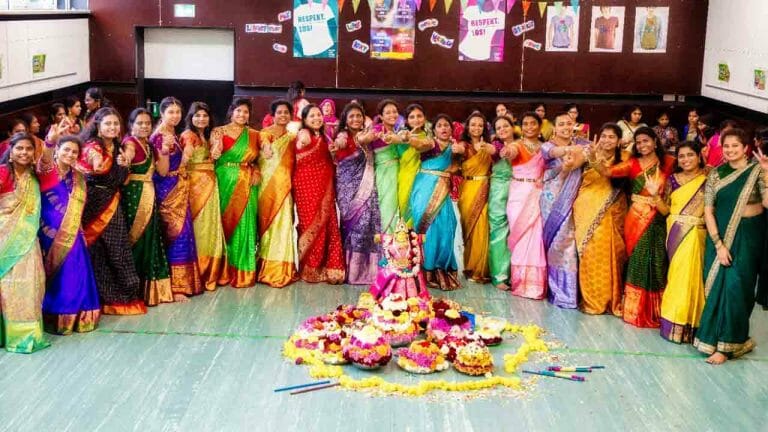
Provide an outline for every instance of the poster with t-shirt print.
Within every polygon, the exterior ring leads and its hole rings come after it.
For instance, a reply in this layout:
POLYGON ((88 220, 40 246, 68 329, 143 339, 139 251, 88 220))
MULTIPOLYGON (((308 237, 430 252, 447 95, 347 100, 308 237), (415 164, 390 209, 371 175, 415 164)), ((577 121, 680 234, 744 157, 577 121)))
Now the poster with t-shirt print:
POLYGON ((337 54, 338 14, 338 2, 334 0, 294 0, 293 20, 294 34, 293 56, 297 58, 335 58, 337 54))
POLYGON ((459 61, 480 61, 503 62, 504 44, 505 10, 506 0, 461 0, 460 25, 459 61))
POLYGON ((415 26, 416 0, 368 0, 371 13, 371 39, 370 52, 372 58, 381 59, 409 60, 413 58, 415 46, 415 26))
POLYGON ((623 38, 625 18, 625 6, 592 6, 592 12, 590 46, 590 52, 622 52, 623 46, 623 38))
MULTIPOLYGON (((573 8, 563 5, 559 6, 547 6, 547 25, 545 51, 574 52, 578 51, 579 19, 579 14, 573 10, 573 8)), ((578 11, 582 10, 579 7, 578 11)))
POLYGON ((658 7, 648 6, 648 7, 636 7, 635 26, 633 48, 633 52, 638 53, 666 53, 668 25, 669 21, 669 7, 658 7))

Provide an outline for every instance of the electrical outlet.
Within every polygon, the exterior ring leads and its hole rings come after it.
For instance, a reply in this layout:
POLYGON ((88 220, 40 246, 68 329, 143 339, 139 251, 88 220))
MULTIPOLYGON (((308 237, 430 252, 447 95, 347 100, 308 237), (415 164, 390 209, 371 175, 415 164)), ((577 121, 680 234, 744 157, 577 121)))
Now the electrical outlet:
POLYGON ((686 99, 685 95, 678 95, 677 97, 677 101, 683 103, 684 103, 686 99))
POLYGON ((674 102, 676 98, 674 94, 664 94, 663 97, 663 101, 666 102, 674 102))

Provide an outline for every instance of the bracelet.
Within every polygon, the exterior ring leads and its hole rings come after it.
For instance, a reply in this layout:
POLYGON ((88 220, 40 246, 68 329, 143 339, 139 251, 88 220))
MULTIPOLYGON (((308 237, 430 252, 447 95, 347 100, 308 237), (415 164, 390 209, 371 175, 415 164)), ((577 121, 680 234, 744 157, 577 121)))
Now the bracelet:
POLYGON ((720 239, 719 233, 711 234, 710 232, 710 238, 713 243, 716 244, 719 242, 721 242, 721 237, 720 239))
POLYGON ((51 149, 49 148, 53 148, 57 145, 55 143, 51 142, 50 141, 46 139, 44 142, 45 147, 51 149))
POLYGON ((724 246, 723 242, 721 241, 723 240, 718 239, 718 240, 715 244, 715 249, 719 249, 722 246, 724 246))

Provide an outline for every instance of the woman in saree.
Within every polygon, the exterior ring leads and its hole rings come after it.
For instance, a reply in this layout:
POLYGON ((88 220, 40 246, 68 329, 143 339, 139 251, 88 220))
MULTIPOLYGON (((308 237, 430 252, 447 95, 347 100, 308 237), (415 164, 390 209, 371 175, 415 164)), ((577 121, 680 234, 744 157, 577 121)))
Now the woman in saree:
POLYGON ((279 289, 298 280, 295 258, 294 217, 294 201, 291 193, 292 189, 291 179, 295 161, 295 134, 286 129, 292 118, 292 104, 286 100, 277 100, 271 104, 270 110, 274 121, 272 125, 262 130, 260 134, 262 149, 259 159, 259 166, 263 179, 263 185, 258 198, 258 234, 260 239, 258 255, 257 274, 257 281, 279 289))
POLYGON ((677 171, 668 178, 665 194, 666 202, 660 202, 657 206, 660 213, 667 214, 667 253, 669 260, 668 282, 662 298, 661 308, 660 333, 664 339, 677 343, 691 343, 698 327, 705 300, 704 295, 703 268, 706 232, 704 218, 704 197, 706 174, 698 143, 689 141, 676 145, 677 171))
POLYGON ((533 109, 534 111, 541 120, 541 125, 540 129, 542 138, 547 141, 551 138, 554 132, 554 127, 552 123, 546 117, 547 112, 545 104, 537 104, 533 109))
POLYGON ((337 164, 336 173, 336 192, 341 221, 341 232, 347 272, 347 284, 371 284, 375 280, 380 256, 380 247, 373 241, 381 231, 380 215, 376 190, 373 153, 367 145, 360 144, 359 138, 372 134, 370 130, 363 132, 365 115, 363 107, 355 103, 351 103, 344 107, 339 125, 339 131, 331 148, 337 164))
POLYGON ((50 333, 66 335, 76 332, 88 332, 94 330, 100 318, 100 307, 97 287, 81 226, 81 218, 85 204, 86 188, 84 176, 73 168, 77 161, 81 147, 81 141, 75 136, 59 137, 71 128, 67 118, 50 128, 46 143, 57 143, 55 152, 47 144, 38 167, 42 205, 39 236, 46 276, 46 287, 42 309, 45 330, 50 333))
POLYGON ((514 142, 514 126, 512 120, 507 116, 494 118, 493 125, 496 136, 494 143, 500 158, 494 158, 495 162, 491 171, 488 203, 489 237, 489 254, 488 258, 491 283, 500 290, 510 290, 510 271, 511 255, 508 244, 509 228, 507 213, 507 207, 512 169, 509 161, 505 158, 504 148, 514 142))
POLYGON ((191 155, 192 147, 182 148, 174 129, 181 122, 182 108, 180 101, 173 97, 165 97, 160 104, 161 119, 148 141, 155 151, 155 172, 153 176, 163 237, 170 270, 171 287, 175 301, 186 302, 188 297, 201 294, 204 289, 200 275, 190 203, 189 179, 187 173, 187 162, 191 155))
POLYGON ((78 169, 86 175, 86 202, 82 218, 82 226, 99 292, 102 314, 131 315, 146 313, 146 308, 128 237, 128 227, 121 201, 120 189, 128 178, 130 164, 134 156, 129 149, 120 149, 121 120, 116 110, 108 106, 98 110, 80 135, 84 144, 78 163, 78 169))
POLYGON ((758 275, 765 260, 764 249, 766 230, 764 208, 768 207, 768 157, 758 148, 755 160, 749 161, 747 154, 747 139, 743 130, 734 127, 721 135, 725 163, 710 172, 706 181, 704 203, 704 216, 708 233, 704 258, 704 290, 706 298, 700 324, 693 344, 699 351, 708 355, 707 363, 719 364, 747 353, 756 346, 749 334, 749 319, 755 303, 755 287, 758 275))
POLYGON ((665 159, 665 153, 653 129, 646 126, 638 129, 635 133, 635 141, 632 147, 632 158, 610 167, 605 167, 604 162, 598 158, 593 166, 604 175, 614 178, 630 178, 631 204, 625 219, 624 237, 628 259, 622 308, 624 321, 637 327, 656 328, 660 327, 660 307, 663 291, 666 285, 667 267, 665 217, 657 211, 657 204, 664 199, 663 195, 669 164, 665 159))
MULTIPOLYGON (((511 165, 506 206, 506 221, 509 225, 506 243, 509 258, 508 265, 510 276, 510 290, 513 295, 535 299, 543 299, 547 289, 547 263, 543 240, 543 222, 540 203, 544 162, 541 152, 542 143, 539 138, 540 134, 541 119, 532 111, 522 115, 522 139, 514 141, 507 141, 501 151, 501 156, 511 165)), ((506 129, 511 128, 511 122, 497 121, 503 136, 511 133, 506 129)))
POLYGON ((248 126, 252 106, 249 99, 239 98, 233 101, 228 110, 229 124, 214 129, 211 134, 211 156, 215 161, 215 167, 220 196, 220 207, 223 229, 227 247, 227 266, 226 279, 229 285, 236 288, 252 287, 256 282, 257 232, 257 217, 259 185, 261 181, 261 174, 257 164, 260 146, 259 133, 248 126))
POLYGON ((562 308, 576 308, 578 304, 578 254, 576 245, 573 215, 573 205, 582 180, 581 162, 583 162, 582 150, 588 146, 589 142, 573 136, 573 119, 566 111, 555 116, 555 130, 551 140, 542 145, 541 152, 546 165, 543 178, 543 188, 540 201, 542 216, 544 223, 543 233, 544 247, 547 254, 547 268, 548 302, 562 308), (568 163, 570 159, 576 163, 568 163))
POLYGON ((75 134, 79 134, 84 126, 83 121, 81 116, 82 112, 82 105, 80 100, 77 96, 71 95, 66 98, 64 103, 66 111, 66 115, 69 120, 70 128, 68 133, 75 134))
POLYGON ((397 183, 398 204, 401 217, 409 228, 413 227, 413 218, 410 211, 409 202, 413 184, 421 163, 421 159, 419 149, 431 148, 433 140, 431 126, 427 121, 423 107, 418 104, 410 104, 406 109, 406 126, 398 132, 398 138, 401 143, 397 145, 399 161, 399 169, 397 183))
POLYGON ((153 152, 148 140, 152 130, 152 121, 150 113, 145 108, 136 108, 129 116, 127 126, 130 134, 123 139, 122 146, 125 152, 133 154, 127 183, 122 188, 121 203, 125 211, 128 227, 128 240, 131 246, 133 258, 139 277, 144 300, 147 306, 155 306, 161 303, 173 302, 173 293, 171 287, 170 270, 162 237, 156 199, 155 187, 152 179, 155 169, 153 152))
POLYGON ((322 113, 317 105, 309 104, 301 112, 302 126, 296 141, 296 160, 293 175, 294 196, 298 218, 297 230, 299 237, 298 241, 299 273, 302 280, 313 283, 324 282, 332 284, 344 283, 345 271, 343 253, 336 209, 336 196, 334 188, 334 167, 329 148, 330 144, 325 133, 322 113))
POLYGON ((219 192, 210 149, 210 136, 213 125, 213 120, 209 106, 202 102, 192 102, 185 120, 185 130, 180 137, 181 147, 190 154, 187 164, 189 187, 189 199, 200 277, 206 291, 215 291, 218 285, 226 285, 226 251, 219 204, 219 192))
POLYGON ((641 122, 643 114, 640 105, 633 105, 626 110, 622 119, 617 122, 622 131, 621 145, 622 149, 631 152, 634 142, 634 134, 642 127, 647 127, 647 124, 641 122))
POLYGON ((473 112, 466 120, 460 143, 456 149, 461 162, 461 171, 463 178, 459 191, 458 207, 460 215, 464 245, 464 274, 471 281, 479 283, 486 283, 490 281, 488 262, 489 245, 488 198, 490 186, 490 176, 491 170, 497 150, 495 146, 490 143, 488 122, 481 112, 473 112))
POLYGON ((378 110, 380 123, 373 125, 373 136, 368 135, 360 144, 368 144, 367 139, 371 138, 370 147, 374 154, 376 187, 380 213, 381 231, 392 235, 397 224, 397 220, 400 216, 398 180, 399 174, 399 155, 397 143, 402 139, 396 134, 395 127, 398 117, 398 105, 392 100, 386 99, 378 104, 378 110))
POLYGON ((410 208, 413 216, 415 232, 425 235, 424 246, 424 262, 423 266, 428 286, 446 291, 461 288, 457 275, 458 268, 454 252, 454 240, 457 222, 453 207, 449 197, 451 186, 450 176, 454 170, 453 155, 454 148, 458 150, 458 145, 452 138, 452 121, 447 115, 441 114, 436 117, 434 124, 434 148, 421 152, 421 167, 415 179, 410 201, 410 208))
POLYGON ((326 98, 319 105, 323 114, 323 119, 329 139, 333 139, 334 138, 339 125, 339 120, 335 113, 337 113, 336 108, 335 102, 331 99, 326 98))
POLYGON ((589 155, 589 159, 583 168, 581 185, 573 205, 573 215, 575 230, 575 238, 579 261, 578 273, 580 298, 579 309, 586 314, 600 314, 609 313, 618 317, 622 316, 623 275, 627 259, 625 243, 623 238, 625 217, 627 212, 627 203, 622 180, 604 177, 594 166, 598 160, 609 168, 623 161, 620 147, 621 129, 615 123, 605 123, 598 132, 589 155))
POLYGON ((44 335, 41 307, 45 290, 45 272, 37 233, 40 225, 41 205, 39 184, 33 169, 35 148, 33 137, 26 133, 19 133, 12 136, 9 141, 9 147, 0 160, 0 311, 2 315, 0 321, 0 343, 8 352, 31 353, 50 346, 44 335))

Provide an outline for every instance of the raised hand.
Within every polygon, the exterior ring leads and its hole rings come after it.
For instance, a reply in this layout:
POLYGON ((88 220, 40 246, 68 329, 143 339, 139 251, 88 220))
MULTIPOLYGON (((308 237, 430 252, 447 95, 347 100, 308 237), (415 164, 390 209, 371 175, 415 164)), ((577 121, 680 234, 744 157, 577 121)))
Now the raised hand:
POLYGON ((654 197, 658 195, 661 188, 662 184, 661 176, 659 170, 657 169, 654 174, 649 177, 647 174, 647 171, 644 171, 645 183, 645 187, 649 194, 654 197))
POLYGON ((455 141, 451 143, 451 150, 453 154, 464 154, 466 150, 465 147, 464 143, 460 142, 455 142, 455 141))
POLYGON ((261 154, 263 158, 267 159, 271 159, 273 155, 273 152, 270 144, 264 144, 261 148, 261 154))
POLYGON ((52 126, 49 130, 46 140, 51 143, 57 143, 58 139, 63 135, 67 133, 71 126, 71 123, 66 116, 62 121, 57 124, 52 126))
POLYGON ((125 152, 122 148, 120 150, 119 148, 119 153, 116 160, 118 165, 124 167, 128 167, 130 163, 130 160, 126 157, 125 152))
POLYGON ((768 171, 768 155, 765 155, 759 147, 758 147, 755 154, 755 157, 758 163, 762 169, 764 173, 768 171))

